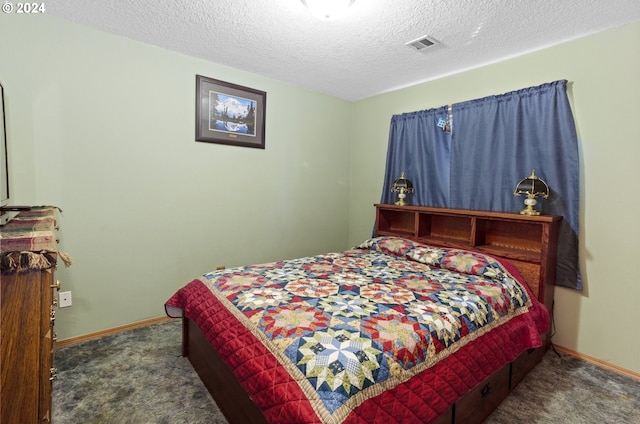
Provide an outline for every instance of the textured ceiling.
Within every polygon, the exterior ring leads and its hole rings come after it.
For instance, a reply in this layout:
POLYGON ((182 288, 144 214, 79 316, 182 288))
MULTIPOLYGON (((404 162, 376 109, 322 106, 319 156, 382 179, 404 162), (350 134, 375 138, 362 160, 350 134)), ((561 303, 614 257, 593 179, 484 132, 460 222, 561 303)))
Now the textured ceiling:
POLYGON ((348 100, 356 100, 502 60, 627 23, 640 20, 640 0, 634 0, 373 0, 356 0, 344 17, 336 21, 322 21, 312 16, 300 0, 57 0, 46 3, 47 13, 108 32, 265 76, 348 100), (419 52, 404 45, 426 34, 441 43, 419 52))

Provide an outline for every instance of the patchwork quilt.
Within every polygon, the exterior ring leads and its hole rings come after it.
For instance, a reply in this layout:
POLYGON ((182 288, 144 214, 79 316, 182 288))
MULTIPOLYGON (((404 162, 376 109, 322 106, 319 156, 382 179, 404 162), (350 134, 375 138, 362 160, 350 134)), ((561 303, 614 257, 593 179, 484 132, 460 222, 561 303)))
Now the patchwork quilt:
POLYGON ((175 317, 187 316, 196 323, 270 423, 424 423, 435 419, 455 401, 493 372, 514 359, 524 350, 542 345, 540 335, 548 330, 549 316, 544 306, 535 299, 513 269, 491 257, 468 251, 433 247, 396 237, 379 237, 367 241, 349 251, 210 272, 188 284, 166 302, 167 315, 175 317))

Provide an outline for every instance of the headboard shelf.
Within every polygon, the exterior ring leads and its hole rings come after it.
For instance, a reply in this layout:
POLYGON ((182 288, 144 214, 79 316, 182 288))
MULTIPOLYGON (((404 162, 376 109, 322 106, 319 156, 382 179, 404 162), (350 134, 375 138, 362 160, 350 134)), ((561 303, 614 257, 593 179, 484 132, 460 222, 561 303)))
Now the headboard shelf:
POLYGON ((453 243, 461 243, 464 245, 470 245, 471 241, 472 229, 473 222, 471 217, 465 216, 459 216, 447 214, 417 213, 417 230, 418 238, 426 240, 447 240, 453 243))
POLYGON ((468 239, 464 239, 450 238, 443 236, 431 236, 427 237, 417 237, 412 239, 428 245, 444 246, 452 248, 465 249, 469 249, 470 245, 468 239))
POLYGON ((552 301, 555 272, 558 226, 562 217, 551 215, 528 216, 515 213, 439 208, 416 206, 401 206, 389 204, 376 204, 376 218, 375 235, 380 236, 399 236, 435 246, 466 249, 480 252, 507 259, 518 269, 536 296, 550 309, 552 301))
POLYGON ((412 237, 415 236, 415 212, 406 210, 389 209, 379 216, 377 223, 376 230, 380 232, 387 232, 390 234, 403 234, 408 237, 412 237))
POLYGON ((498 256, 512 260, 519 260, 534 263, 540 263, 541 259, 539 251, 534 251, 523 249, 497 245, 478 245, 473 249, 489 255, 498 256))

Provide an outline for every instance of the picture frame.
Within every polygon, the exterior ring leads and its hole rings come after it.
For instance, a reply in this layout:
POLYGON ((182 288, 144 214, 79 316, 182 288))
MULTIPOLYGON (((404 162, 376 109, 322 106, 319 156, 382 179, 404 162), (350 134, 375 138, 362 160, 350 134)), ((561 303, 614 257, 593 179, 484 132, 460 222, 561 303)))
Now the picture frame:
POLYGON ((265 132, 266 92, 211 78, 196 74, 196 142, 203 142, 265 149, 265 132))

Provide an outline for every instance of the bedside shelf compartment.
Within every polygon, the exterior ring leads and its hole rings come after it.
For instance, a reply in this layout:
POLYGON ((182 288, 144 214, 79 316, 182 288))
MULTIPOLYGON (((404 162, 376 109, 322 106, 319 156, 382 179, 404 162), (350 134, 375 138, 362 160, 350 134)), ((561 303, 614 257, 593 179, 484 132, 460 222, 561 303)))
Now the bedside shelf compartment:
POLYGON ((415 213, 411 211, 387 209, 377 209, 377 226, 376 228, 378 235, 389 235, 386 233, 392 233, 395 235, 402 234, 407 237, 411 237, 415 236, 415 213))
POLYGON ((510 220, 486 219, 477 218, 475 239, 473 244, 490 253, 510 258, 538 262, 540 261, 540 256, 543 240, 543 226, 539 223, 526 223, 510 220))
POLYGON ((454 244, 464 246, 471 246, 472 222, 472 218, 464 216, 444 215, 440 215, 424 213, 418 213, 418 219, 417 238, 426 243, 432 242, 438 244, 454 244))

